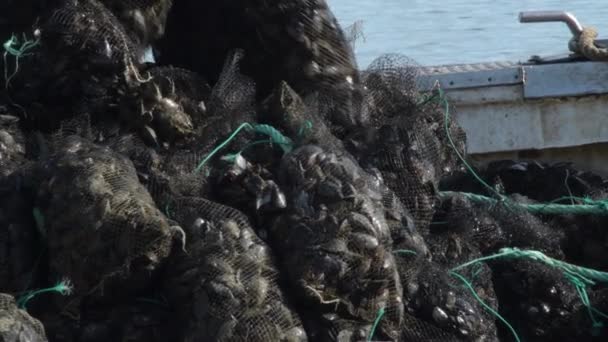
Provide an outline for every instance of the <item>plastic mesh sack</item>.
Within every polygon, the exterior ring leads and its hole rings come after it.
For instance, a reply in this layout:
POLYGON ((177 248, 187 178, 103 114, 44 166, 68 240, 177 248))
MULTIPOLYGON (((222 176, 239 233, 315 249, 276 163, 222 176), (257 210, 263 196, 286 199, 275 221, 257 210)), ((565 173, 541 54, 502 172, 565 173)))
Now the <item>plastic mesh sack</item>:
POLYGON ((35 205, 45 222, 43 229, 46 233, 50 258, 50 269, 54 274, 69 278, 74 283, 74 295, 106 295, 116 289, 114 285, 120 286, 120 291, 125 294, 144 285, 151 275, 169 254, 175 230, 169 224, 166 218, 156 207, 151 197, 139 182, 132 163, 125 158, 105 148, 91 143, 81 138, 74 137, 63 142, 62 147, 47 159, 41 160, 32 172, 30 183, 36 191, 35 205))
POLYGON ((175 219, 184 226, 188 237, 186 253, 177 254, 172 261, 165 285, 172 301, 179 306, 179 312, 186 323, 183 332, 186 340, 210 339, 216 341, 306 341, 307 337, 297 315, 294 311, 278 285, 278 273, 268 247, 257 236, 244 215, 237 210, 200 198, 180 198, 173 203, 175 208, 175 219))
POLYGON ((47 340, 44 328, 40 322, 30 316, 23 310, 18 309, 15 300, 12 296, 5 294, 0 294, 0 340, 5 341, 18 341, 41 342, 46 342, 47 340))
MULTIPOLYGON (((497 340, 497 332, 494 319, 478 302, 456 277, 449 272, 450 264, 444 261, 438 247, 429 242, 433 257, 437 257, 438 261, 429 261, 422 257, 399 251, 395 251, 396 262, 402 283, 405 312, 405 323, 402 329, 401 339, 407 341, 447 340, 454 341, 497 340)), ((497 301, 493 290, 490 271, 487 267, 477 271, 474 284, 475 291, 485 302, 496 309, 497 301)), ((476 254, 468 254, 458 255, 454 262, 476 254)))
POLYGON ((164 208, 172 198, 187 196, 202 197, 210 196, 210 179, 215 178, 221 161, 221 156, 230 150, 239 151, 252 141, 253 134, 243 129, 227 142, 227 147, 216 155, 211 155, 215 148, 227 140, 245 123, 255 123, 254 87, 251 80, 241 74, 239 70, 242 52, 235 51, 227 57, 220 80, 211 89, 193 74, 186 74, 179 70, 159 70, 160 78, 170 80, 165 86, 175 86, 179 102, 185 108, 192 106, 197 107, 190 112, 194 131, 189 137, 177 142, 173 145, 157 151, 158 160, 145 171, 149 176, 148 187, 159 205, 164 208), (198 87, 203 93, 193 90, 198 87))
POLYGON ((262 109, 259 115, 259 120, 263 123, 267 123, 272 125, 289 137, 299 145, 313 144, 318 145, 331 150, 344 150, 343 142, 337 138, 332 132, 326 120, 320 116, 315 107, 306 102, 287 82, 281 82, 263 102, 262 109))
POLYGON ((287 194, 288 204, 287 211, 278 217, 268 232, 271 244, 281 258, 283 267, 301 305, 313 309, 313 316, 304 317, 323 327, 329 324, 332 328, 316 333, 321 336, 345 334, 359 336, 361 332, 369 333, 373 322, 382 308, 387 312, 379 327, 377 336, 396 339, 403 317, 403 311, 399 278, 391 251, 391 233, 385 219, 380 195, 367 185, 365 172, 349 159, 326 151, 316 146, 309 145, 298 148, 283 158, 279 180, 287 194), (337 315, 336 319, 324 323, 324 313, 337 315), (352 324, 340 325, 344 320, 350 320, 352 324), (335 332, 336 328, 344 331, 335 332))
POLYGON ((47 44, 53 42, 55 50, 61 48, 63 53, 78 54, 84 53, 90 60, 109 63, 117 63, 125 68, 130 67, 140 59, 138 57, 141 53, 141 47, 137 46, 126 32, 123 26, 113 13, 101 2, 97 0, 63 0, 41 26, 43 38, 47 44))
MULTIPOLYGON (((500 308, 499 312, 507 320, 522 339, 529 340, 549 341, 566 336, 573 339, 582 338, 589 339, 602 337, 602 329, 593 328, 600 318, 597 314, 593 322, 590 309, 602 304, 601 294, 595 297, 595 291, 590 286, 583 290, 578 289, 563 271, 532 260, 497 260, 487 264, 492 268, 493 282, 500 308), (583 293, 591 299, 585 304, 583 293)), ((442 218, 446 220, 445 224, 457 230, 470 232, 470 241, 475 243, 485 255, 495 253, 501 248, 506 246, 539 251, 559 260, 565 260, 575 264, 587 265, 572 246, 570 238, 579 237, 574 244, 583 242, 589 229, 570 227, 571 232, 583 229, 585 233, 568 236, 568 229, 563 228, 564 221, 572 224, 582 219, 553 218, 549 220, 536 217, 514 204, 537 203, 521 195, 510 195, 501 203, 493 205, 471 203, 463 197, 454 197, 444 202, 448 209, 448 215, 442 218)), ((511 333, 503 325, 499 325, 501 339, 510 338, 511 333)), ((555 189, 549 187, 546 191, 555 193, 555 189)), ((529 193, 538 196, 539 192, 529 193)))
POLYGON ((300 1, 281 1, 270 4, 263 2, 236 2, 204 3, 189 1, 176 2, 168 20, 166 37, 160 51, 160 62, 177 65, 202 73, 213 83, 218 77, 217 71, 220 67, 227 52, 235 48, 243 48, 245 53, 244 72, 255 79, 258 86, 258 95, 265 97, 281 80, 285 80, 298 91, 308 91, 321 88, 337 95, 349 91, 352 84, 357 82, 358 74, 353 54, 343 33, 336 20, 324 0, 304 0, 300 1), (187 53, 181 49, 182 43, 194 48, 187 53), (199 13, 197 20, 192 20, 191 13, 199 13), (218 30, 223 33, 221 38, 215 34, 218 30))
MULTIPOLYGON (((159 93, 181 106, 182 110, 190 116, 192 121, 195 126, 199 126, 202 120, 208 116, 207 112, 208 102, 211 96, 212 90, 204 78, 193 72, 183 69, 172 67, 156 66, 145 70, 153 78, 149 83, 144 85, 147 91, 147 95, 154 95, 158 96, 159 93)), ((234 70, 235 74, 238 71, 234 70)))
POLYGON ((464 154, 465 143, 463 131, 447 114, 444 101, 438 92, 420 93, 417 87, 418 69, 412 61, 401 55, 387 55, 376 59, 363 74, 362 83, 365 87, 362 93, 362 104, 359 110, 359 124, 345 140, 347 149, 366 169, 373 168, 378 170, 385 183, 396 195, 413 216, 417 227, 424 234, 428 233, 428 226, 435 210, 437 189, 440 179, 449 174, 460 167, 458 153, 464 154))
MULTIPOLYGON (((457 220, 459 226, 474 225, 479 231, 478 242, 496 243, 500 241, 502 247, 511 244, 527 244, 554 254, 561 248, 568 261, 572 263, 602 270, 607 269, 602 261, 605 253, 602 246, 606 233, 602 228, 605 222, 604 216, 577 215, 541 216, 535 218, 530 214, 512 207, 479 205, 473 204, 462 198, 451 202, 460 206, 452 211, 451 217, 457 220), (514 237, 510 242, 507 237, 514 237)), ((481 177, 495 188, 500 189, 506 194, 520 194, 525 196, 510 196, 511 200, 523 203, 548 203, 553 202, 563 204, 581 203, 581 199, 599 200, 606 198, 605 181, 598 175, 588 172, 582 172, 565 163, 551 165, 532 162, 518 162, 506 160, 491 163, 484 169, 476 171, 481 177)), ((443 180, 441 187, 446 190, 470 192, 492 196, 484 186, 467 175, 457 174, 443 180)))
POLYGON ((143 47, 153 43, 162 37, 165 31, 165 26, 167 17, 174 0, 99 0, 111 10, 124 26, 127 31, 132 33, 131 37, 137 40, 143 47))

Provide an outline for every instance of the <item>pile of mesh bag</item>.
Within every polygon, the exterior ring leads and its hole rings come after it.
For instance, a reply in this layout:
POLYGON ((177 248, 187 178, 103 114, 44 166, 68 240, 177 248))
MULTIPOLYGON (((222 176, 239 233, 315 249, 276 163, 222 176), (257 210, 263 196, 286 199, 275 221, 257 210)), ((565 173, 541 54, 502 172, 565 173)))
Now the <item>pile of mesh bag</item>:
POLYGON ((533 162, 501 161, 477 170, 466 162, 466 135, 452 118, 454 110, 439 87, 423 93, 417 88, 418 66, 403 55, 383 55, 362 71, 357 67, 352 50, 354 36, 339 26, 325 0, 236 1, 152 0, 58 0, 50 1, 8 1, 0 5, 0 37, 4 42, 0 96, 0 341, 555 341, 605 340, 608 335, 608 234, 605 230, 608 186, 601 177, 574 169, 570 164, 547 165, 533 162))

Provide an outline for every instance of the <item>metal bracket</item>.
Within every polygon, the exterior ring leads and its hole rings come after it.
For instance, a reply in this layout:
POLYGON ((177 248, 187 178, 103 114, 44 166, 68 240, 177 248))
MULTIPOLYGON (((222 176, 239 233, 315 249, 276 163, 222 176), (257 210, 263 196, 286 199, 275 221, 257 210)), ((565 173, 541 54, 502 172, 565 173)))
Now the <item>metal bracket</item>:
POLYGON ((527 12, 520 12, 519 19, 520 23, 528 23, 551 22, 562 22, 566 23, 574 37, 579 37, 583 31, 583 27, 574 15, 568 12, 560 11, 529 11, 527 12))

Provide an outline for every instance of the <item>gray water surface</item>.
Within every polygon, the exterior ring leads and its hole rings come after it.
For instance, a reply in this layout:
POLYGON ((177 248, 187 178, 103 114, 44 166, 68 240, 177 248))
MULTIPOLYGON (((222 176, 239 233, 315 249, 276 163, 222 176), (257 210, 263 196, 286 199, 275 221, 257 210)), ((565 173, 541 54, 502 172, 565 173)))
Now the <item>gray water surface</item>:
POLYGON ((518 13, 525 10, 565 10, 573 13, 584 26, 595 26, 599 31, 599 38, 608 38, 608 1, 603 0, 398 0, 327 0, 343 28, 360 20, 364 38, 357 39, 355 46, 359 67, 365 67, 375 58, 384 53, 398 53, 407 55, 423 65, 431 65, 496 61, 525 61, 532 55, 547 55, 568 52, 568 41, 572 35, 565 24, 549 23, 519 24, 518 13))

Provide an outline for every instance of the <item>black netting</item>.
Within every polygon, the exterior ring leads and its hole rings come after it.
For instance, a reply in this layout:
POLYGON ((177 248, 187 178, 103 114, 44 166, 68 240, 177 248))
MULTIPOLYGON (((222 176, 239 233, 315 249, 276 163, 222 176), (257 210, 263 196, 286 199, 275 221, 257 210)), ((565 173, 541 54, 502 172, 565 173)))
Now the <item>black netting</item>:
POLYGON ((81 296, 93 294, 100 295, 111 293, 112 285, 119 285, 121 293, 128 293, 129 288, 137 289, 149 278, 165 257, 169 255, 173 235, 172 230, 164 215, 158 210, 149 194, 139 182, 132 163, 124 157, 106 148, 95 145, 81 138, 73 136, 62 141, 61 148, 35 165, 26 180, 28 189, 35 196, 34 207, 44 222, 42 227, 48 246, 51 272, 71 280, 74 284, 74 295, 81 296))
POLYGON ((0 34, 4 49, 0 90, 0 292, 12 294, 43 326, 16 309, 11 296, 0 297, 0 334, 17 329, 27 341, 46 334, 50 341, 367 341, 512 341, 516 333, 522 341, 605 341, 608 321, 606 218, 607 183, 602 177, 564 164, 547 165, 531 161, 498 161, 474 172, 465 168, 466 137, 456 121, 449 97, 438 85, 421 85, 417 62, 393 53, 379 57, 365 70, 358 70, 352 49, 362 35, 360 22, 342 31, 324 0, 268 1, 56 0, 0 3, 0 34))
POLYGON ((153 43, 162 37, 165 31, 165 27, 167 16, 174 0, 100 0, 107 8, 111 10, 124 26, 126 31, 131 33, 132 37, 138 41, 141 45, 146 46, 153 43))
MULTIPOLYGON (((439 246, 430 243, 437 259, 434 263, 422 258, 398 251, 396 256, 399 273, 403 284, 403 295, 407 322, 402 331, 402 338, 409 341, 442 340, 495 340, 497 336, 496 327, 493 321, 493 317, 484 309, 458 278, 449 272, 449 268, 457 266, 461 260, 470 260, 480 255, 458 251, 453 245, 443 249, 439 246)), ((496 309, 498 303, 493 289, 490 269, 483 267, 476 270, 473 287, 475 291, 485 303, 496 309)), ((468 278, 472 278, 468 272, 462 275, 468 278)))
MULTIPOLYGON (((103 58, 109 61, 123 63, 125 67, 136 62, 142 52, 142 46, 138 46, 126 31, 121 23, 107 5, 111 3, 119 4, 115 1, 83 0, 63 0, 52 13, 49 18, 41 28, 43 34, 56 39, 60 45, 54 48, 61 47, 73 53, 81 51, 92 54, 92 57, 103 58)), ((130 1, 119 2, 127 5, 130 1)))
POLYGON ((166 41, 160 50, 160 60, 164 63, 176 64, 200 72, 212 81, 218 78, 218 71, 228 51, 235 48, 241 48, 245 50, 244 72, 256 79, 258 94, 265 97, 281 80, 285 80, 297 90, 306 93, 322 89, 333 92, 337 95, 346 96, 350 87, 358 81, 358 74, 353 54, 343 33, 325 0, 302 0, 300 1, 279 1, 271 4, 263 1, 241 3, 233 1, 219 2, 211 4, 192 1, 177 2, 168 20, 166 41), (195 21, 183 20, 196 12, 199 18, 195 21), (196 48, 186 52, 182 49, 182 43, 196 48), (224 33, 221 37, 216 34, 218 30, 224 33))
POLYGON ((400 283, 391 249, 391 232, 385 220, 382 208, 382 195, 369 187, 364 171, 349 159, 310 145, 301 147, 285 157, 281 166, 279 184, 285 188, 288 198, 287 212, 277 217, 269 232, 269 237, 279 254, 283 267, 301 305, 311 308, 312 312, 303 318, 327 330, 316 333, 326 339, 328 335, 347 333, 357 337, 359 331, 368 332, 378 313, 382 309, 388 313, 380 325, 377 335, 393 339, 397 338, 403 317, 400 283), (338 315, 331 322, 321 322, 327 319, 322 313, 334 313, 338 315))
POLYGON ((188 239, 185 252, 177 255, 169 266, 169 272, 166 277, 167 294, 178 310, 184 322, 181 334, 187 340, 197 340, 208 339, 220 341, 302 341, 307 339, 297 314, 293 310, 277 283, 278 273, 267 245, 258 238, 245 215, 232 208, 199 198, 180 198, 173 202, 175 219, 184 226, 188 239))
POLYGON ((434 212, 436 191, 441 178, 459 168, 459 161, 455 149, 463 155, 465 146, 464 133, 448 114, 439 93, 421 93, 417 88, 418 69, 414 62, 404 56, 396 55, 387 55, 374 61, 363 75, 363 83, 367 90, 365 109, 361 111, 364 127, 350 138, 347 146, 352 153, 358 157, 364 166, 369 165, 379 169, 386 183, 396 194, 413 216, 420 231, 426 232, 434 212), (446 121, 450 131, 445 131, 446 121))

